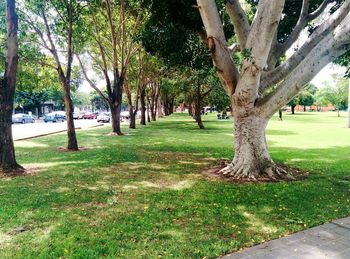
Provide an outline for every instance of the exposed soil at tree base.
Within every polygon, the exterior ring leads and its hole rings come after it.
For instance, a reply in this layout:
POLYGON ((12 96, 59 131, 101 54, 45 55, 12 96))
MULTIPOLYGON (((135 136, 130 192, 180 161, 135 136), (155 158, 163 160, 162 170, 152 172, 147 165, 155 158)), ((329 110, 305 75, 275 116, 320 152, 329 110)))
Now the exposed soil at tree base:
POLYGON ((235 179, 229 175, 224 175, 219 171, 232 162, 229 160, 220 160, 220 161, 212 165, 212 167, 205 169, 202 174, 211 179, 219 179, 228 182, 244 184, 250 183, 269 182, 293 181, 302 180, 306 178, 309 174, 308 172, 300 169, 290 167, 286 165, 282 164, 276 164, 276 168, 280 171, 284 171, 288 173, 287 174, 276 179, 271 178, 266 176, 263 176, 256 178, 256 180, 240 178, 242 179, 235 179))

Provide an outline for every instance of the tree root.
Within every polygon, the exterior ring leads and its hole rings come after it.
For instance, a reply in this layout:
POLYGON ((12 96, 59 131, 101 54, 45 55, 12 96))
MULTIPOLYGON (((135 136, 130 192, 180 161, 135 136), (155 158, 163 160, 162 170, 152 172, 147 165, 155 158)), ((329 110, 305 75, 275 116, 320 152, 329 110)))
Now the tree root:
POLYGON ((269 181, 292 180, 296 180, 296 178, 293 174, 289 173, 282 167, 278 165, 274 164, 269 165, 269 166, 262 170, 259 170, 249 165, 241 163, 234 164, 231 162, 223 168, 216 173, 220 175, 233 181, 240 182, 248 182, 269 181))

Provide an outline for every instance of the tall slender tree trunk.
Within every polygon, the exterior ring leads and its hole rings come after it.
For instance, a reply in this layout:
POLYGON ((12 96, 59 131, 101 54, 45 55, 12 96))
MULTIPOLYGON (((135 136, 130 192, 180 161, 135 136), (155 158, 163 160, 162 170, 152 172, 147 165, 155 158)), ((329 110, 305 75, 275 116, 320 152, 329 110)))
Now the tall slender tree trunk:
POLYGON ((69 83, 64 80, 63 80, 62 84, 63 84, 64 95, 65 107, 67 123, 67 130, 68 140, 67 149, 70 150, 75 151, 79 150, 78 145, 75 129, 73 114, 74 110, 72 101, 70 93, 70 87, 69 83))
POLYGON ((294 116, 295 113, 295 106, 293 104, 291 107, 291 111, 294 116))
POLYGON ((350 128, 350 78, 349 78, 348 82, 349 80, 348 93, 348 128, 350 128))
POLYGON ((145 88, 143 87, 141 91, 140 97, 141 113, 141 120, 140 124, 142 125, 146 125, 146 102, 145 98, 146 98, 145 88))
POLYGON ((147 120, 149 124, 151 122, 150 115, 150 101, 148 95, 147 98, 147 120))
POLYGON ((160 98, 158 98, 157 109, 158 118, 162 118, 164 117, 163 106, 161 101, 160 98))
MULTIPOLYGON (((128 104, 129 118, 129 128, 134 129, 136 128, 136 118, 134 108, 133 109, 132 96, 130 86, 128 81, 126 81, 124 87, 127 99, 128 104)), ((136 102, 138 101, 137 99, 136 102)))
POLYGON ((16 76, 18 64, 18 42, 17 38, 18 28, 18 18, 15 9, 15 0, 6 0, 6 7, 7 31, 7 53, 4 78, 0 78, 0 172, 6 173, 10 173, 15 171, 24 170, 16 161, 12 132, 12 115, 16 83, 16 76))

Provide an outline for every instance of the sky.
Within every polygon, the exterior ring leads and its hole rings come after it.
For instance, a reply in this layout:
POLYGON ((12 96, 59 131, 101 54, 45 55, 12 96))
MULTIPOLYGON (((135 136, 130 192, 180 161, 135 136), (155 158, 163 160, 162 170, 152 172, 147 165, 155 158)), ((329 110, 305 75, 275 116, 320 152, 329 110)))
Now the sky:
POLYGON ((337 74, 341 77, 344 76, 345 72, 346 72, 346 68, 332 63, 330 63, 319 72, 314 78, 311 82, 313 84, 317 87, 320 88, 322 87, 324 82, 330 80, 331 80, 331 75, 336 74, 337 74))

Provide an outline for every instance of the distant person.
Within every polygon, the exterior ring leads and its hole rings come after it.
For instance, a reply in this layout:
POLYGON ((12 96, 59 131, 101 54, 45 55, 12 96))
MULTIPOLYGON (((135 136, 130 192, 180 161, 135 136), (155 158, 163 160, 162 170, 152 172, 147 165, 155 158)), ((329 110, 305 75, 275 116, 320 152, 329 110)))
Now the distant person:
POLYGON ((279 113, 278 111, 279 115, 279 120, 282 121, 283 120, 282 117, 282 109, 279 109, 279 113))

